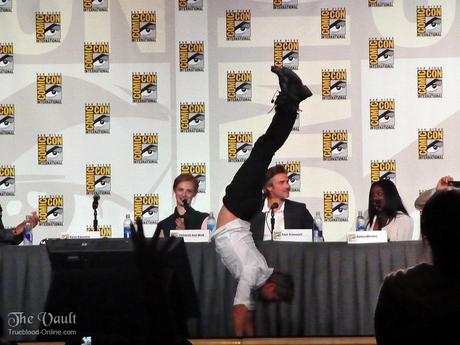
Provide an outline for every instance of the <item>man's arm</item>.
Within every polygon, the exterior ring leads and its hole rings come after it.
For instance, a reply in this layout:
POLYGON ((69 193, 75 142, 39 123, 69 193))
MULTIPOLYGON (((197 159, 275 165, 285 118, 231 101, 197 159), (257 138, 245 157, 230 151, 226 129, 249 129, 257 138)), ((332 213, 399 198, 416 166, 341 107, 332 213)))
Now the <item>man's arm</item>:
POLYGON ((244 337, 242 336, 250 337, 254 336, 254 327, 253 312, 249 310, 244 304, 238 304, 233 306, 233 311, 234 329, 236 337, 244 337))

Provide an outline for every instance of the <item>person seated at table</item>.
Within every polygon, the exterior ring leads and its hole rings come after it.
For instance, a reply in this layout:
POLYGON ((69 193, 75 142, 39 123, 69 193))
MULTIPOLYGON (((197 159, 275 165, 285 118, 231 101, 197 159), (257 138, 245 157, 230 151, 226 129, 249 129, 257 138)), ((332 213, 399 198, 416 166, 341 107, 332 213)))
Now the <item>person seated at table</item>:
POLYGON ((372 183, 369 194, 368 213, 368 219, 367 230, 386 230, 390 241, 401 241, 412 240, 414 223, 403 204, 397 189, 393 182, 387 179, 383 179, 372 183))
POLYGON ((435 193, 427 202, 421 215, 421 233, 424 241, 428 242, 432 252, 432 263, 420 263, 410 268, 390 273, 385 279, 381 288, 375 313, 375 332, 378 345, 413 344, 455 344, 458 340, 458 327, 460 323, 460 233, 459 229, 460 219, 459 207, 460 203, 460 190, 445 190, 435 193))
MULTIPOLYGON (((21 222, 15 227, 9 228, 5 228, 2 221, 1 212, 1 206, 0 208, 0 244, 9 244, 16 245, 20 244, 23 240, 23 232, 25 225, 25 221, 21 222)), ((38 216, 36 212, 32 212, 30 216, 31 228, 34 228, 38 223, 38 216)))
POLYGON ((174 210, 174 213, 159 222, 157 226, 161 231, 163 236, 169 236, 170 230, 181 229, 207 229, 207 218, 210 214, 197 211, 191 207, 192 201, 195 197, 198 191, 198 180, 191 174, 180 174, 175 179, 173 185, 173 190, 176 201, 176 206, 174 210))
POLYGON ((312 229, 313 223, 313 218, 304 203, 295 202, 288 199, 291 189, 288 174, 283 165, 276 165, 267 169, 263 188, 265 199, 262 209, 257 213, 251 221, 251 231, 255 240, 272 240, 271 231, 272 233, 270 212, 273 208, 275 222, 274 229, 312 229))
POLYGON ((436 191, 439 191, 447 189, 452 189, 457 188, 452 186, 451 187, 451 182, 453 182, 453 177, 449 176, 442 176, 438 181, 436 187, 428 190, 420 194, 418 198, 415 201, 414 205, 417 210, 422 211, 424 206, 429 199, 434 195, 436 191))

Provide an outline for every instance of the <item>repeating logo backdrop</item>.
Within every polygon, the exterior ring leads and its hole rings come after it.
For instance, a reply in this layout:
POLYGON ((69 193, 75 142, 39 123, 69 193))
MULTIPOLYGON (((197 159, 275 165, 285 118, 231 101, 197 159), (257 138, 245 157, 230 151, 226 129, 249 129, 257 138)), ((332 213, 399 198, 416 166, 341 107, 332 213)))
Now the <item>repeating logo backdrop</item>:
POLYGON ((448 174, 460 180, 460 167, 458 163, 460 98, 457 91, 460 80, 459 54, 456 49, 460 28, 456 25, 457 1, 398 1, 388 0, 307 2, 294 0, 269 0, 240 2, 179 0, 31 2, 9 0, 0 5, 0 197, 6 225, 14 225, 33 209, 39 212, 40 221, 35 233, 35 242, 65 232, 79 235, 97 231, 102 236, 122 236, 122 223, 126 213, 144 218, 151 233, 157 222, 173 212, 172 181, 180 172, 190 172, 200 180, 199 193, 192 205, 199 210, 217 212, 226 186, 270 121, 271 100, 278 86, 276 76, 269 71, 272 64, 296 70, 315 95, 303 103, 293 133, 273 159, 288 169, 292 189, 291 198, 306 203, 311 212, 321 211, 327 240, 344 240, 346 232, 353 229, 358 210, 366 210, 370 183, 383 177, 395 182, 407 208, 418 224, 418 213, 412 205, 419 192, 434 186, 439 177, 448 174), (99 229, 92 229, 92 194, 100 194, 99 229))

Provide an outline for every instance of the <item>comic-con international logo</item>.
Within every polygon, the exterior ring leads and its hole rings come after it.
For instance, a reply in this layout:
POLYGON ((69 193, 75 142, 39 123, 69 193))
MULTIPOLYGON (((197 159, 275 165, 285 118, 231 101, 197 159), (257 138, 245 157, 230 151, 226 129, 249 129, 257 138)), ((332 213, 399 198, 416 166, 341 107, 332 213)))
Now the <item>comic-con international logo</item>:
POLYGON ((206 191, 206 167, 205 163, 195 163, 193 164, 181 164, 181 174, 191 174, 197 179, 198 183, 198 193, 205 193, 206 191))
POLYGON ((394 68, 394 38, 369 38, 369 68, 394 68))
POLYGON ((338 8, 336 9, 321 9, 321 38, 326 39, 345 38, 346 32, 346 8, 338 8))
POLYGON ((368 0, 368 6, 371 7, 392 7, 393 5, 393 0, 368 0))
POLYGON ((38 203, 38 208, 39 224, 43 226, 62 226, 64 218, 64 199, 62 195, 55 196, 39 196, 38 203))
POLYGON ((158 163, 158 134, 154 133, 155 134, 133 134, 133 163, 158 163))
POLYGON ((289 40, 285 41, 274 41, 274 65, 280 67, 285 67, 290 69, 297 70, 299 66, 299 45, 298 40, 289 40))
POLYGON ((152 73, 132 73, 132 95, 133 103, 157 103, 157 73, 152 73))
POLYGON ((111 165, 86 165, 86 194, 111 194, 111 165))
POLYGON ((226 40, 250 40, 251 36, 251 14, 250 10, 239 10, 235 11, 231 10, 226 10, 226 40))
POLYGON ((441 68, 418 68, 417 73, 417 80, 418 98, 442 98, 442 85, 443 73, 441 68))
POLYGON ((144 224, 154 224, 158 223, 159 219, 159 196, 156 194, 146 194, 142 195, 134 195, 134 219, 141 218, 144 224))
POLYGON ((0 135, 7 134, 7 135, 12 134, 14 134, 15 128, 15 106, 12 104, 0 104, 0 135))
POLYGON ((327 161, 338 160, 347 160, 348 156, 348 134, 346 130, 341 130, 337 131, 323 131, 323 160, 329 160, 327 161))
POLYGON ((297 9, 298 7, 298 0, 273 0, 273 9, 297 9))
POLYGON ((276 163, 282 165, 285 169, 287 173, 288 177, 288 181, 292 191, 296 192, 300 191, 301 185, 301 167, 300 162, 296 161, 297 162, 276 163))
POLYGON ((431 129, 427 130, 418 130, 418 151, 419 159, 443 159, 443 152, 444 134, 443 129, 431 129))
POLYGON ((8 166, 0 165, 0 196, 14 196, 15 194, 15 167, 13 166, 8 166))
POLYGON ((14 63, 13 44, 11 43, 3 43, 5 44, 0 43, 0 73, 13 73, 14 67, 14 63))
POLYGON ((87 12, 96 11, 108 11, 108 0, 83 0, 83 11, 89 11, 87 12))
POLYGON ((36 42, 42 43, 43 42, 60 42, 61 38, 61 13, 49 13, 36 13, 35 17, 36 19, 36 42))
POLYGON ((38 165, 61 165, 63 161, 63 137, 60 135, 38 135, 38 165))
POLYGON ((178 9, 182 11, 186 11, 203 10, 203 0, 178 0, 178 9))
POLYGON ((12 0, 1 0, 0 3, 0 12, 12 12, 12 0))
POLYGON ((242 132, 238 133, 228 133, 228 162, 241 162, 246 160, 251 152, 253 144, 253 137, 252 133, 245 132, 245 133, 242 132))
POLYGON ((36 94, 38 104, 60 104, 62 101, 62 74, 37 74, 37 80, 36 78, 37 86, 37 96, 36 94))
POLYGON ((85 72, 92 73, 109 72, 109 44, 105 42, 98 43, 84 43, 84 68, 85 72))
POLYGON ((110 133, 110 104, 107 103, 103 104, 91 104, 85 104, 85 133, 89 134, 110 133))
POLYGON ((370 172, 371 179, 371 183, 381 180, 387 179, 393 181, 391 182, 396 183, 396 160, 385 160, 383 161, 372 161, 370 165, 371 174, 370 172))
POLYGON ((109 225, 101 225, 99 226, 98 226, 96 230, 95 230, 93 226, 87 226, 86 232, 99 232, 101 238, 102 237, 112 237, 112 227, 109 225))
POLYGON ((201 102, 202 103, 180 103, 180 132, 205 132, 205 104, 201 102))
POLYGON ((156 42, 156 11, 143 11, 141 12, 131 12, 131 37, 133 42, 156 42))
POLYGON ((379 100, 375 99, 370 101, 370 129, 395 129, 395 99, 383 99, 379 100))
POLYGON ((204 42, 179 42, 179 64, 181 72, 198 71, 204 71, 204 42))
POLYGON ((349 211, 349 197, 348 192, 326 192, 323 194, 324 210, 324 220, 330 222, 344 222, 348 221, 349 211))
POLYGON ((238 72, 227 72, 227 101, 237 102, 240 101, 251 101, 252 97, 252 73, 249 71, 240 71, 238 72))
POLYGON ((416 15, 417 36, 441 36, 442 30, 442 10, 441 6, 417 6, 416 15))
POLYGON ((322 100, 346 99, 347 95, 347 74, 346 70, 322 70, 322 100))

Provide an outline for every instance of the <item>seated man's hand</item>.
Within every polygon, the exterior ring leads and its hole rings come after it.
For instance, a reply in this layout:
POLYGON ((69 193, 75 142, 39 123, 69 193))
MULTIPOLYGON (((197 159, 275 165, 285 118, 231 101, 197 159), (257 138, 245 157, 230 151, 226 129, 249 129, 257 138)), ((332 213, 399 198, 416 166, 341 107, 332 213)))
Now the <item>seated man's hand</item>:
POLYGON ((443 190, 447 188, 450 181, 453 181, 453 177, 449 176, 443 176, 438 182, 436 188, 437 191, 439 191, 443 190))

